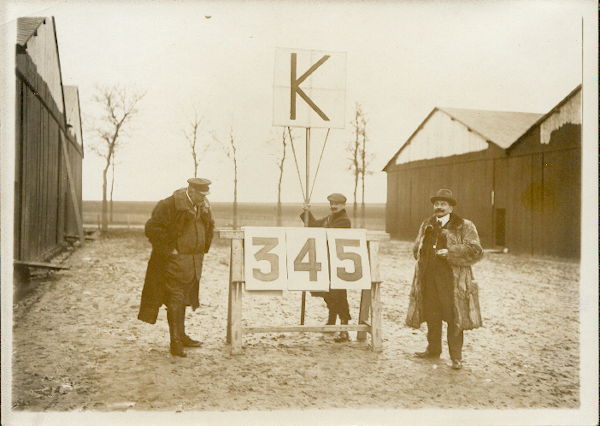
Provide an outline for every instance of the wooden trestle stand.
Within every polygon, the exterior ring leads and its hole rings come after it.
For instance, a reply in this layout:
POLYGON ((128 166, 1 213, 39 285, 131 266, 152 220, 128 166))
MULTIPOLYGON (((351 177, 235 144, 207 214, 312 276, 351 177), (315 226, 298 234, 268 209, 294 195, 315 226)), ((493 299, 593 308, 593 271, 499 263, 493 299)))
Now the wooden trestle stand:
POLYGON ((371 347, 374 352, 380 352, 382 348, 382 313, 380 292, 381 280, 378 256, 380 241, 389 239, 388 233, 367 231, 367 241, 371 278, 371 290, 361 290, 361 298, 358 325, 334 325, 312 326, 301 325, 289 326, 242 327, 242 299, 244 279, 244 230, 217 230, 219 238, 231 240, 229 284, 227 328, 226 342, 231 345, 231 354, 237 355, 242 353, 243 335, 253 333, 282 332, 320 332, 357 331, 357 341, 364 341, 368 332, 371 336, 371 347), (371 315, 369 323, 369 311, 371 315))

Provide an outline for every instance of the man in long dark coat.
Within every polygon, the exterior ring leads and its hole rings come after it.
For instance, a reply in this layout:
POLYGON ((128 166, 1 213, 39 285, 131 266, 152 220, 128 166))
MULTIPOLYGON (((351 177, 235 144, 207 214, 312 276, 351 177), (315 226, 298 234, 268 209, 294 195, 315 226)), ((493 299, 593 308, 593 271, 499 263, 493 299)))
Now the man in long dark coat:
MULTIPOLYGON (((316 219, 308 209, 300 215, 303 220, 308 212, 308 226, 313 227, 338 228, 351 228, 351 222, 345 209, 346 197, 342 194, 334 193, 327 196, 332 214, 320 219, 316 219)), ((326 303, 329 312, 327 325, 335 325, 338 315, 342 325, 347 325, 351 318, 347 298, 347 291, 344 289, 332 289, 328 292, 311 292, 311 296, 322 297, 326 303)), ((350 340, 348 332, 342 330, 334 340, 337 342, 344 342, 350 340)))
POLYGON ((464 219, 453 213, 453 208, 457 203, 449 189, 441 189, 431 198, 434 214, 422 222, 412 251, 417 261, 411 290, 409 307, 406 322, 410 327, 419 328, 423 321, 427 322, 427 335, 428 345, 426 351, 414 354, 420 358, 439 358, 441 351, 442 321, 447 322, 447 339, 453 369, 462 369, 463 330, 473 329, 481 326, 481 317, 478 296, 478 287, 473 278, 471 266, 482 258, 483 252, 475 225, 471 221, 464 219))
POLYGON ((138 319, 151 324, 155 324, 160 306, 166 305, 170 336, 170 351, 172 355, 186 357, 183 347, 200 347, 200 342, 189 337, 185 332, 185 306, 191 306, 193 310, 199 307, 199 283, 202 271, 203 256, 209 249, 213 238, 214 222, 209 202, 206 198, 209 192, 210 180, 190 177, 187 188, 177 189, 170 197, 162 200, 157 204, 145 226, 145 234, 153 246, 146 273, 138 319))

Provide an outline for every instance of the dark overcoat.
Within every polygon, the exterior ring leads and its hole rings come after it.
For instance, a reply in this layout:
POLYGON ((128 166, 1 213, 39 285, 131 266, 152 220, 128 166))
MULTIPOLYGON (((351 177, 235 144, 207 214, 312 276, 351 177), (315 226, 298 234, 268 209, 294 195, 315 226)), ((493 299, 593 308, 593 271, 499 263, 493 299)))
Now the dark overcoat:
MULTIPOLYGON (((309 217, 309 227, 339 228, 351 228, 351 222, 349 217, 345 209, 339 211, 331 214, 320 219, 316 219, 310 211, 308 211, 309 217)), ((304 222, 305 213, 303 212, 300 216, 304 222)))
POLYGON ((175 190, 172 196, 162 200, 156 205, 150 218, 145 225, 145 234, 152 245, 152 252, 147 266, 138 319, 152 324, 156 323, 159 307, 166 303, 166 290, 165 286, 167 267, 171 271, 175 270, 175 280, 179 273, 181 279, 195 276, 195 283, 188 295, 187 302, 195 310, 199 305, 199 283, 203 254, 209 251, 212 240, 214 229, 214 221, 210 205, 206 199, 199 207, 198 215, 187 197, 186 188, 175 190), (205 239, 198 247, 193 244, 197 241, 196 235, 190 236, 184 234, 195 227, 190 225, 196 225, 200 235, 205 239), (173 254, 176 248, 177 253, 173 254))
MULTIPOLYGON (((453 318, 458 331, 479 328, 482 324, 478 294, 478 285, 474 279, 471 266, 482 258, 483 252, 475 225, 470 221, 452 213, 447 226, 440 231, 446 235, 448 253, 446 259, 451 268, 453 275, 453 318)), ((423 301, 423 287, 424 283, 422 271, 426 268, 423 263, 427 257, 424 252, 424 239, 432 232, 437 216, 433 215, 422 222, 417 237, 413 246, 413 254, 417 262, 415 267, 409 299, 409 306, 405 323, 412 328, 419 328, 421 323, 425 321, 423 301)))

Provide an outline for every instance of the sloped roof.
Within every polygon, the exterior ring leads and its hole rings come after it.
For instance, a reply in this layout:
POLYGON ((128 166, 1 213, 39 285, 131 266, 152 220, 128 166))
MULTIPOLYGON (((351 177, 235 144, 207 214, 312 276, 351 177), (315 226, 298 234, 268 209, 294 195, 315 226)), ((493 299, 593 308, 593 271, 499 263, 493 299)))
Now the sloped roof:
POLYGON ((33 36, 40 25, 45 22, 46 18, 42 17, 25 17, 17 19, 17 44, 21 46, 26 46, 29 39, 33 36))
POLYGON ((545 114, 541 115, 528 129, 521 134, 515 144, 511 145, 511 149, 516 145, 520 143, 524 136, 551 116, 556 112, 575 95, 582 90, 582 84, 579 84, 567 95, 560 101, 549 111, 545 114))
POLYGON ((400 148, 392 157, 383 169, 385 171, 390 164, 393 163, 398 156, 411 141, 414 137, 423 127, 432 115, 437 111, 441 111, 481 136, 488 142, 492 142, 503 149, 507 149, 540 118, 543 114, 534 113, 499 111, 435 107, 426 117, 400 148))
POLYGON ((438 108, 473 130, 478 132, 488 140, 496 144, 505 150, 511 145, 539 119, 543 114, 535 113, 496 111, 450 108, 438 108))

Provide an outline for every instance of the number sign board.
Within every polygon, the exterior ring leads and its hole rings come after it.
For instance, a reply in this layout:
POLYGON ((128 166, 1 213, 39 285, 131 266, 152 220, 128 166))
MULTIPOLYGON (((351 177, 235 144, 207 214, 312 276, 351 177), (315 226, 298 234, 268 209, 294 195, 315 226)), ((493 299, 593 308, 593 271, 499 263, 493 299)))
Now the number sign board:
POLYGON ((273 95, 273 126, 332 128, 345 128, 345 122, 346 56, 346 52, 335 52, 282 48, 277 48, 275 54, 274 82, 273 95))
POLYGON ((248 290, 281 290, 286 289, 287 280, 286 263, 285 238, 285 228, 248 227, 244 227, 245 235, 244 243, 246 288, 248 290))
POLYGON ((286 290, 329 291, 329 289, 371 289, 370 267, 366 239, 366 231, 362 229, 291 228, 271 227, 242 227, 245 232, 244 241, 244 261, 246 290, 286 290))
POLYGON ((329 270, 327 246, 327 238, 326 229, 322 228, 287 228, 286 233, 287 261, 288 269, 288 282, 287 286, 288 290, 296 290, 329 291, 329 270))
POLYGON ((328 229, 327 233, 330 255, 331 289, 371 289, 371 282, 370 269, 368 259, 368 250, 366 240, 366 231, 363 229, 328 229))

